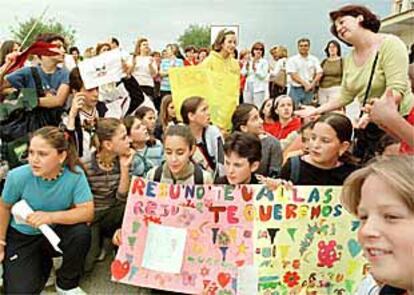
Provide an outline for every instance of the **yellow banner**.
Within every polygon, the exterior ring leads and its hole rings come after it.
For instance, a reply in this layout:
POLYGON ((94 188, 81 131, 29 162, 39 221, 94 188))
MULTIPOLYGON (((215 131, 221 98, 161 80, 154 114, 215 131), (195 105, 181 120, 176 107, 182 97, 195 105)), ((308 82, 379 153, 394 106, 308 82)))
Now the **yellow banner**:
POLYGON ((239 76, 234 74, 217 72, 201 66, 192 66, 181 68, 170 68, 169 75, 170 80, 174 106, 176 110, 177 114, 180 119, 180 109, 183 102, 186 98, 193 96, 200 96, 206 99, 209 105, 212 123, 223 129, 229 129, 231 126, 231 117, 238 103, 239 95, 239 76))

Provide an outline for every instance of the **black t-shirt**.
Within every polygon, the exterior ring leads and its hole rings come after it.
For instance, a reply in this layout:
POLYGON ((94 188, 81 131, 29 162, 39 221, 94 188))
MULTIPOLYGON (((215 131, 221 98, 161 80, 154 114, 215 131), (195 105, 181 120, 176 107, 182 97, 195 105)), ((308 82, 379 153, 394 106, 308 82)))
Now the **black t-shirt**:
POLYGON ((342 185, 347 176, 358 168, 354 165, 345 163, 338 167, 330 169, 325 169, 319 168, 310 164, 306 162, 300 157, 299 160, 299 174, 298 181, 294 181, 291 176, 292 159, 289 159, 286 164, 282 167, 281 176, 282 179, 288 180, 292 181, 294 185, 342 185))
POLYGON ((386 285, 381 290, 379 294, 382 295, 402 295, 407 294, 405 290, 401 289, 386 285))

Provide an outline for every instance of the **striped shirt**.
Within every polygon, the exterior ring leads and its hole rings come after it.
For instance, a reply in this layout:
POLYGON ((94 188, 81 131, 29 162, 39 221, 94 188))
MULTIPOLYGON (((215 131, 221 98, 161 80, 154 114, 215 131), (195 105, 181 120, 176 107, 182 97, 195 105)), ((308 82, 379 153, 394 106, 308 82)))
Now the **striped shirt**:
POLYGON ((118 189, 120 181, 120 169, 119 160, 117 159, 116 163, 111 171, 106 171, 101 169, 98 165, 96 158, 96 153, 94 152, 89 160, 84 163, 89 184, 93 195, 95 208, 96 211, 103 210, 113 207, 120 202, 125 202, 126 200, 127 194, 122 194, 118 193, 118 189))

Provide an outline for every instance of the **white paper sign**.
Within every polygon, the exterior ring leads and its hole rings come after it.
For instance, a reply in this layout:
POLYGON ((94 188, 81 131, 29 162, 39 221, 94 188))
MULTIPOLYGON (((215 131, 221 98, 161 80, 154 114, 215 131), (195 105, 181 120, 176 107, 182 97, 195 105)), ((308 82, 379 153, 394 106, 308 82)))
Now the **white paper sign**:
MULTIPOLYGON (((21 200, 13 205, 11 211, 14 216, 17 223, 26 224, 26 220, 28 216, 29 215, 34 212, 32 209, 25 200, 21 200)), ((60 239, 58 235, 50 228, 51 227, 45 224, 44 224, 39 227, 39 229, 42 233, 49 241, 55 250, 60 253, 63 253, 61 249, 58 246, 59 242, 60 244, 60 239)))
POLYGON ((119 81, 124 76, 121 59, 122 57, 121 53, 119 49, 115 49, 103 53, 95 57, 87 59, 79 63, 79 67, 80 73, 86 89, 90 89, 106 84, 119 81))
POLYGON ((179 228, 160 225, 159 224, 149 223, 145 247, 142 264, 141 266, 151 270, 170 273, 180 273, 182 267, 187 234, 187 230, 184 228, 179 228))
POLYGON ((246 266, 241 267, 238 269, 237 278, 237 294, 240 295, 254 295, 258 294, 257 290, 258 282, 258 270, 257 266, 250 265, 246 265, 246 266))

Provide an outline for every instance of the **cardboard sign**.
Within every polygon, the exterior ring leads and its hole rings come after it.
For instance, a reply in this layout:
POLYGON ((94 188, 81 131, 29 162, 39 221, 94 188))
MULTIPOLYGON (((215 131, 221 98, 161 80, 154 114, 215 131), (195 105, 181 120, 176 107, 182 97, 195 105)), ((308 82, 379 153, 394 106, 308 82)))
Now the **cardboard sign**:
POLYGON ((79 63, 79 67, 80 73, 86 89, 90 89, 113 82, 118 82, 124 75, 122 67, 121 57, 121 53, 119 49, 115 49, 103 53, 95 57, 87 59, 79 63))
POLYGON ((273 294, 312 294, 312 290, 320 294, 350 294, 355 291, 358 283, 362 279, 365 262, 362 258, 361 248, 356 241, 356 234, 359 224, 342 207, 338 201, 339 187, 296 187, 293 192, 282 189, 272 192, 262 185, 183 185, 161 184, 139 178, 133 178, 127 203, 122 229, 122 243, 112 267, 112 280, 128 284, 189 294, 273 294))
POLYGON ((260 294, 353 294, 357 286, 363 277, 364 260, 362 256, 362 249, 356 239, 356 234, 360 224, 342 206, 339 202, 340 187, 332 187, 324 186, 314 187, 300 186, 291 191, 280 189, 274 192, 269 192, 264 186, 255 197, 256 220, 255 225, 255 262, 259 270, 259 280, 258 289, 260 294))

